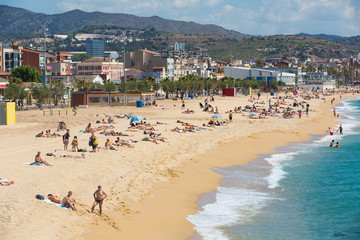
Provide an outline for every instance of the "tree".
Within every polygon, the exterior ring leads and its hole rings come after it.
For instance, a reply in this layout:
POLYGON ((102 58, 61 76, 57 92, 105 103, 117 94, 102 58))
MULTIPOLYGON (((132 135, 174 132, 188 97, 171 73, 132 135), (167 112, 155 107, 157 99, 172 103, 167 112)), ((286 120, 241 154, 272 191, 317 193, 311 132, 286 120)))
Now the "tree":
POLYGON ((270 88, 274 90, 278 88, 277 87, 278 84, 276 80, 271 80, 269 86, 270 84, 270 88))
POLYGON ((21 86, 22 81, 20 79, 12 77, 9 83, 7 86, 7 87, 4 92, 4 97, 15 102, 19 99, 23 99, 26 98, 27 94, 24 87, 21 86))
POLYGON ((258 89, 260 86, 259 82, 255 80, 251 80, 253 81, 250 81, 251 88, 254 89, 258 89))
POLYGON ((71 60, 75 62, 84 61, 93 57, 92 55, 84 53, 80 53, 78 54, 74 54, 71 58, 71 60))
POLYGON ((65 87, 64 83, 61 82, 61 80, 54 80, 53 83, 52 94, 54 98, 54 104, 57 105, 58 105, 58 100, 60 99, 61 101, 65 93, 65 87))
POLYGON ((258 68, 263 68, 265 64, 262 59, 257 59, 255 62, 255 67, 258 68))
POLYGON ((90 81, 84 78, 80 79, 82 78, 76 79, 75 77, 75 89, 77 89, 77 91, 84 92, 88 93, 90 89, 94 87, 94 84, 90 81))
POLYGON ((42 82, 41 78, 40 73, 37 69, 27 66, 19 66, 18 68, 12 69, 11 74, 14 77, 19 78, 24 82, 35 82, 40 83, 42 82))
POLYGON ((103 84, 103 89, 108 92, 110 92, 108 93, 116 91, 116 85, 113 83, 115 82, 107 81, 103 84))
POLYGON ((160 89, 161 85, 160 84, 155 82, 155 83, 152 84, 152 87, 154 91, 158 91, 160 89))
POLYGON ((49 98, 49 89, 48 87, 44 85, 40 86, 32 85, 31 88, 32 96, 40 103, 44 103, 44 101, 48 96, 49 98))

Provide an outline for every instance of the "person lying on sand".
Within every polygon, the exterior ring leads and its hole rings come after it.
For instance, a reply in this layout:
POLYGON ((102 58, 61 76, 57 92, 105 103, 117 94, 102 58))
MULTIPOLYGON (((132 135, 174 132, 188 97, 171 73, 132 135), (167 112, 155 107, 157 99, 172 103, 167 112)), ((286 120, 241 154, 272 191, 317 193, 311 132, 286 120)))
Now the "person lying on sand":
POLYGON ((47 194, 49 195, 47 196, 50 201, 58 204, 61 204, 61 201, 59 197, 55 195, 51 194, 47 194))
POLYGON ((47 166, 54 166, 50 164, 46 161, 42 159, 40 155, 41 154, 39 151, 35 157, 35 162, 46 165, 47 166))
POLYGON ((15 183, 13 182, 15 181, 10 181, 5 179, 1 180, 0 181, 0 186, 8 186, 15 183))
POLYGON ((64 197, 61 202, 62 205, 68 208, 70 208, 74 211, 78 211, 77 210, 75 206, 75 200, 76 202, 75 198, 71 198, 72 194, 72 191, 69 191, 67 196, 64 197))

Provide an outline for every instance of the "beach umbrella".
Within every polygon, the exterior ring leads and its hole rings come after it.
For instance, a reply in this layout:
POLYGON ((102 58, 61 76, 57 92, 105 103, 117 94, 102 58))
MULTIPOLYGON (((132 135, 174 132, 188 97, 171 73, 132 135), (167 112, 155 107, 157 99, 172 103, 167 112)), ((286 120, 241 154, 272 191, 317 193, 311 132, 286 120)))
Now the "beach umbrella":
POLYGON ((141 116, 135 116, 131 118, 131 122, 138 121, 142 120, 144 118, 141 116))
POLYGON ((216 114, 211 117, 213 118, 221 118, 221 115, 217 114, 216 114))

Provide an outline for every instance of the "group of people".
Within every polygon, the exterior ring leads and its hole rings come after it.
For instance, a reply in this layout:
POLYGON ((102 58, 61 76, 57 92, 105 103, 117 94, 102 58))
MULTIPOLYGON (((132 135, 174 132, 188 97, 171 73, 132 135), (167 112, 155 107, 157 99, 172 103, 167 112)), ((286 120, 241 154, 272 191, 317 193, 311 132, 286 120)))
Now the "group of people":
MULTIPOLYGON (((73 195, 72 191, 69 191, 67 195, 63 198, 61 199, 57 196, 52 194, 48 194, 48 196, 47 196, 50 201, 54 203, 59 204, 63 207, 69 208, 70 209, 74 211, 78 211, 75 205, 76 203, 76 199, 71 195, 73 195)), ((103 202, 107 196, 107 194, 102 190, 102 186, 100 185, 99 185, 97 190, 93 193, 94 201, 94 202, 91 208, 91 212, 93 212, 96 206, 99 205, 99 214, 102 215, 102 208, 103 202)))

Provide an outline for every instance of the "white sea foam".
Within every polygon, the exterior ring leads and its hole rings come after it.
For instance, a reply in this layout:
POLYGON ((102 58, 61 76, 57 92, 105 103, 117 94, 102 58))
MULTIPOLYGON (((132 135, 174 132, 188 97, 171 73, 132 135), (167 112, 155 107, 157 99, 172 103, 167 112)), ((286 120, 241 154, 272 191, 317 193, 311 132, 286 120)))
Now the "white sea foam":
POLYGON ((266 178, 267 181, 270 189, 274 189, 278 187, 279 187, 279 181, 286 177, 286 172, 283 170, 284 162, 293 159, 295 155, 299 154, 298 150, 297 152, 282 153, 276 154, 272 154, 270 157, 263 159, 266 160, 269 164, 273 165, 272 166, 270 173, 266 178))
POLYGON ((224 228, 235 224, 239 222, 244 222, 249 221, 250 218, 258 213, 272 199, 268 194, 255 191, 256 190, 238 189, 234 188, 218 187, 216 195, 216 202, 203 206, 203 210, 197 214, 188 216, 187 220, 194 224, 197 232, 207 240, 227 240, 229 239, 225 233, 224 228))

